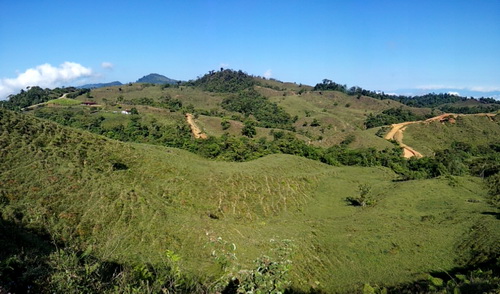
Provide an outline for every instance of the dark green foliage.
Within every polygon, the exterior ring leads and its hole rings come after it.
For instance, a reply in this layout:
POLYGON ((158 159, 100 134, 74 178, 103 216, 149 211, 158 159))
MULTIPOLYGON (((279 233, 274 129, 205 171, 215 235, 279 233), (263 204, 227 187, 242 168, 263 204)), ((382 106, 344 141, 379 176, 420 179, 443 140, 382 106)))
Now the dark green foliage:
POLYGON ((500 208, 500 172, 499 172, 488 178, 486 182, 488 186, 492 204, 499 208, 500 208))
POLYGON ((456 113, 467 114, 483 113, 494 112, 500 109, 500 105, 498 104, 490 104, 490 105, 468 106, 457 107, 453 106, 445 105, 439 107, 440 110, 444 112, 456 113))
POLYGON ((253 115, 258 121, 258 126, 269 128, 292 129, 292 117, 276 104, 271 102, 265 97, 261 95, 251 88, 250 90, 242 91, 237 95, 233 95, 223 100, 222 105, 223 108, 230 111, 239 112, 247 116, 253 115))
POLYGON ((133 107, 133 109, 132 107, 130 113, 133 115, 138 115, 139 113, 137 109, 138 108, 133 107))
POLYGON ((244 126, 242 129, 242 135, 246 136, 250 138, 254 137, 256 135, 255 122, 251 120, 247 120, 244 122, 244 126))
POLYGON ((404 109, 400 108, 392 108, 383 111, 382 113, 376 115, 370 114, 368 116, 364 123, 367 128, 371 128, 386 125, 409 121, 421 120, 425 118, 415 114, 409 110, 404 109))
POLYGON ((251 88, 255 85, 255 81, 252 77, 240 70, 236 71, 227 69, 216 72, 212 71, 206 74, 202 77, 196 80, 185 83, 185 85, 200 87, 204 90, 212 92, 229 93, 237 93, 243 90, 251 88))
POLYGON ((384 126, 382 127, 377 131, 375 135, 381 138, 384 138, 385 134, 389 133, 390 127, 384 126))
MULTIPOLYGON (((74 90, 76 91, 69 93, 66 97, 68 98, 72 98, 73 99, 81 95, 82 95, 86 94, 90 92, 90 89, 86 88, 80 88, 82 89, 74 90)), ((66 90, 69 88, 65 88, 66 90)))
POLYGON ((490 98, 482 98, 478 99, 464 97, 446 93, 434 94, 436 93, 431 93, 419 96, 391 95, 379 92, 368 90, 355 86, 348 89, 346 85, 338 84, 325 78, 321 83, 316 84, 314 88, 315 91, 324 91, 328 90, 333 91, 338 91, 349 95, 356 96, 358 100, 363 96, 371 97, 377 99, 383 100, 388 99, 394 100, 409 106, 422 108, 426 107, 431 108, 437 108, 445 112, 464 113, 470 113, 493 112, 500 109, 500 101, 490 98), (446 105, 449 104, 471 100, 490 105, 470 106, 457 107, 446 105))
POLYGON ((230 128, 231 124, 227 119, 223 119, 221 122, 221 126, 223 130, 226 130, 230 128))
POLYGON ((352 134, 348 135, 340 144, 342 146, 347 146, 353 142, 355 141, 356 137, 352 134))
POLYGON ((173 98, 169 95, 162 97, 160 100, 162 104, 166 106, 169 110, 173 111, 177 111, 181 109, 183 105, 181 101, 179 99, 173 98))
POLYGON ((316 127, 320 126, 320 122, 315 118, 314 118, 310 125, 312 127, 316 127))
POLYGON ((316 85, 313 89, 315 91, 327 91, 325 90, 337 91, 345 93, 347 92, 347 86, 345 85, 338 84, 330 80, 326 79, 325 78, 322 82, 322 83, 316 85))
POLYGON ((52 90, 48 89, 43 89, 37 86, 35 86, 28 89, 27 91, 23 90, 18 94, 9 96, 7 101, 0 101, 0 107, 12 110, 20 110, 31 105, 42 103, 59 97, 66 93, 70 93, 68 97, 72 98, 84 93, 87 93, 88 90, 82 89, 77 89, 72 87, 66 88, 56 88, 52 90))
POLYGON ((112 164, 113 170, 126 170, 130 168, 125 164, 120 162, 116 162, 112 164))

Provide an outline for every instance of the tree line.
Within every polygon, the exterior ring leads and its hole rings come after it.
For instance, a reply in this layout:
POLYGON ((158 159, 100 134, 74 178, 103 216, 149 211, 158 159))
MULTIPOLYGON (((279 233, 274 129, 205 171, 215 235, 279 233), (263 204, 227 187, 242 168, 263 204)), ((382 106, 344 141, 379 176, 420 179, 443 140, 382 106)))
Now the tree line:
POLYGON ((418 96, 395 95, 363 89, 363 88, 356 86, 348 88, 347 85, 338 84, 328 79, 324 79, 321 83, 316 84, 313 90, 316 91, 338 91, 346 94, 360 97, 361 96, 365 96, 381 100, 385 100, 387 99, 394 100, 411 107, 426 108, 437 108, 443 111, 448 107, 448 111, 450 106, 444 105, 471 100, 475 100, 484 105, 470 107, 466 106, 453 109, 459 111, 459 113, 477 113, 477 111, 488 112, 496 111, 500 109, 500 101, 490 98, 483 98, 475 99, 447 93, 429 93, 424 95, 418 96))

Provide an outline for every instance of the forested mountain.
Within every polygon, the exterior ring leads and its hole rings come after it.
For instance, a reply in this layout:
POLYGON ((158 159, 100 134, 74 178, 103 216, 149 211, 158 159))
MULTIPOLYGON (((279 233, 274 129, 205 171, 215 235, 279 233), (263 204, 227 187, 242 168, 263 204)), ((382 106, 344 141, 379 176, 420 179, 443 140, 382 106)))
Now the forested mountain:
POLYGON ((151 73, 151 74, 144 76, 136 81, 138 82, 136 83, 142 83, 161 84, 175 84, 179 81, 172 79, 171 79, 162 75, 154 73, 151 73))

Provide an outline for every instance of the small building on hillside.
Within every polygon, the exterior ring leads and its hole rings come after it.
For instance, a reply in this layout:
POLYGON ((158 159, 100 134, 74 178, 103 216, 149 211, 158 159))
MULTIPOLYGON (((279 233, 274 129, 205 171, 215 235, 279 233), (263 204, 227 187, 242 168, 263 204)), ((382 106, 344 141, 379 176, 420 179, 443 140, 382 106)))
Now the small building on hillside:
POLYGON ((82 102, 82 105, 90 106, 98 104, 96 102, 90 101, 84 101, 86 102, 82 102))

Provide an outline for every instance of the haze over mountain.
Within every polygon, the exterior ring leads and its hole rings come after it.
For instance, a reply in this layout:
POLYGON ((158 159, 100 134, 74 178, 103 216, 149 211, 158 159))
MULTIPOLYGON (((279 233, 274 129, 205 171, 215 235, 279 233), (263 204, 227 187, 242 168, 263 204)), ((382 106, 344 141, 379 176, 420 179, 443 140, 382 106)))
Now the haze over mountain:
POLYGON ((122 83, 118 81, 113 81, 115 82, 104 83, 86 84, 81 86, 77 86, 77 88, 87 89, 100 88, 104 87, 117 86, 122 85, 122 83))

